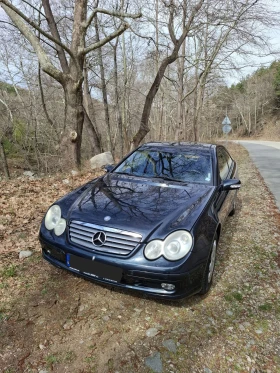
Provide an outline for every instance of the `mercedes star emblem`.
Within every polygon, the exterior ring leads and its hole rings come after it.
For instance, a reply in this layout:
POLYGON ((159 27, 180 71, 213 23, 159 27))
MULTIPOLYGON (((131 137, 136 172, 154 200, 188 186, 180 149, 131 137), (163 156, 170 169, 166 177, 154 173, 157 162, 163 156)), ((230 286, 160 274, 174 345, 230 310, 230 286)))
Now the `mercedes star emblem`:
POLYGON ((93 235, 92 240, 93 245, 98 246, 103 246, 106 241, 106 234, 103 232, 98 232, 93 235))

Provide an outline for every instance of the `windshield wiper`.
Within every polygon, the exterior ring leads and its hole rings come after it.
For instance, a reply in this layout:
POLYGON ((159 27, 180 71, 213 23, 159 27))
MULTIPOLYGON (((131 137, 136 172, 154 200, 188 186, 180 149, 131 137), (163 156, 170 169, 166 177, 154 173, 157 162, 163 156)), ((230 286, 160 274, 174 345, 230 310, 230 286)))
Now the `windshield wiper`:
POLYGON ((122 172, 120 172, 114 171, 113 174, 126 175, 126 176, 141 177, 146 177, 142 175, 137 175, 132 173, 122 172))
POLYGON ((182 180, 175 179, 167 176, 155 176, 152 178, 156 178, 168 181, 178 182, 183 183, 187 183, 186 181, 182 180))
POLYGON ((159 179, 167 181, 178 182, 183 183, 187 183, 187 181, 175 179, 167 176, 153 176, 142 174, 144 175, 138 175, 130 173, 123 172, 119 172, 115 171, 113 173, 115 174, 131 176, 136 177, 146 178, 153 179, 159 179))
POLYGON ((133 175, 125 172, 121 172, 116 171, 112 172, 115 174, 126 175, 133 175))

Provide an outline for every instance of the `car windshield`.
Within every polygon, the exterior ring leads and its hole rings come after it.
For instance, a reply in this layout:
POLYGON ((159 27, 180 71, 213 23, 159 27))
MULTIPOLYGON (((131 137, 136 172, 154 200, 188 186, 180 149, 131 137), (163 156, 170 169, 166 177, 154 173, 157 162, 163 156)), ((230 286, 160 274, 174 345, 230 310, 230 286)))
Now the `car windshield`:
POLYGON ((139 149, 134 152, 117 167, 114 172, 137 176, 153 178, 161 178, 167 180, 172 180, 182 182, 186 182, 210 184, 212 180, 212 169, 210 153, 196 149, 188 151, 163 151, 156 149, 139 149))

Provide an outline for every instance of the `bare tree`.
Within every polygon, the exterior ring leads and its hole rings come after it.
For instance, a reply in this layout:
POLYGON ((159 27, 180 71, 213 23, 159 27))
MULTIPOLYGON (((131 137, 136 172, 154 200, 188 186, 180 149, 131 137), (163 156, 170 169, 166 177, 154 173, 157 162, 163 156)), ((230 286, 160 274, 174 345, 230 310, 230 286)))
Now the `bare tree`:
POLYGON ((97 129, 96 117, 95 112, 92 101, 92 96, 91 98, 88 80, 88 71, 86 65, 84 68, 84 100, 85 118, 85 122, 89 137, 90 137, 91 153, 93 155, 95 155, 101 152, 102 147, 101 145, 100 136, 97 129))
POLYGON ((178 57, 179 52, 182 45, 189 33, 196 17, 203 4, 204 0, 199 0, 192 9, 186 21, 181 34, 179 38, 176 38, 174 21, 176 6, 173 0, 171 0, 169 4, 165 6, 169 9, 169 17, 168 28, 170 39, 172 43, 172 49, 170 54, 161 62, 155 78, 152 84, 146 97, 139 128, 133 139, 131 144, 131 148, 137 147, 145 136, 150 131, 149 124, 149 119, 153 102, 154 99, 157 93, 166 70, 168 66, 174 62, 178 57))
POLYGON ((93 51, 98 49, 124 32, 130 25, 123 20, 126 18, 139 18, 141 14, 132 14, 112 11, 105 9, 94 7, 88 15, 89 6, 87 0, 76 0, 74 3, 71 44, 65 37, 63 41, 62 35, 58 28, 49 0, 42 0, 42 4, 44 9, 44 14, 30 3, 26 2, 34 11, 39 12, 47 20, 48 29, 45 30, 23 12, 20 8, 15 6, 8 0, 0 0, 1 5, 13 23, 32 46, 39 60, 42 70, 53 78, 62 85, 65 95, 65 129, 61 143, 61 151, 63 152, 65 160, 70 167, 80 167, 81 163, 81 145, 84 116, 82 82, 83 84, 83 71, 86 55, 93 51), (91 39, 87 39, 88 31, 93 21, 99 13, 105 14, 111 17, 117 17, 119 20, 119 26, 107 36, 97 42, 92 42, 91 39), (50 44, 56 50, 60 66, 59 68, 52 59, 45 45, 50 44), (40 33, 41 39, 36 35, 36 31, 40 33), (71 129, 69 134, 67 130, 67 125, 71 129))
POLYGON ((4 111, 2 107, 2 111, 0 108, 0 115, 2 126, 0 126, 0 158, 2 161, 4 173, 7 179, 11 177, 10 176, 6 155, 4 145, 4 137, 5 137, 10 125, 13 121, 13 117, 12 112, 5 100, 4 97, 0 97, 0 106, 4 107, 4 111))
MULTIPOLYGON (((234 54, 245 55, 250 53, 249 47, 259 48, 263 54, 270 52, 266 38, 262 32, 262 27, 276 24, 276 15, 271 12, 262 0, 229 1, 225 0, 206 0, 198 1, 188 0, 182 1, 168 0, 161 0, 160 5, 165 8, 165 12, 161 9, 161 14, 168 14, 169 18, 165 28, 169 30, 165 37, 167 56, 161 60, 155 77, 148 91, 142 112, 141 123, 131 142, 131 148, 137 147, 150 130, 150 125, 154 119, 151 115, 157 108, 155 97, 163 80, 169 79, 171 83, 169 86, 172 90, 176 87, 177 94, 173 93, 173 99, 176 95, 176 109, 177 115, 172 115, 172 120, 176 121, 172 127, 177 134, 183 130, 187 134, 187 126, 191 124, 192 139, 199 141, 201 131, 200 126, 207 88, 211 81, 222 75, 222 70, 233 68, 229 63, 234 54), (177 60, 177 74, 176 78, 172 64, 177 60)), ((168 91, 166 97, 170 96, 168 91)))

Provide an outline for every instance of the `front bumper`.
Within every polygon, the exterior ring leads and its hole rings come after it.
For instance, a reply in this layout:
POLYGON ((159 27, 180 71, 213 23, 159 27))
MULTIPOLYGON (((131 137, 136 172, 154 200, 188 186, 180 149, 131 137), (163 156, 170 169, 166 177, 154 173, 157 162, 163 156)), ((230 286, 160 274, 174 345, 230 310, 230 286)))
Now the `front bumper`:
MULTIPOLYGON (((60 247, 56 244, 54 245, 45 240, 40 236, 43 258, 52 264, 58 267, 74 273, 91 281, 125 289, 133 290, 144 293, 151 296, 167 299, 181 299, 193 295, 201 290, 202 279, 205 269, 206 262, 201 264, 195 268, 186 273, 172 273, 160 272, 160 268, 155 271, 155 269, 147 270, 147 268, 137 267, 128 265, 119 267, 117 263, 112 263, 115 268, 121 269, 121 276, 119 280, 110 279, 109 276, 101 276, 74 268, 69 263, 69 256, 76 256, 85 257, 80 253, 64 247, 60 247), (162 283, 175 285, 175 290, 167 290, 162 287, 162 283)), ((97 258, 95 262, 102 264, 97 258)), ((88 257, 89 263, 92 259, 88 257)))

